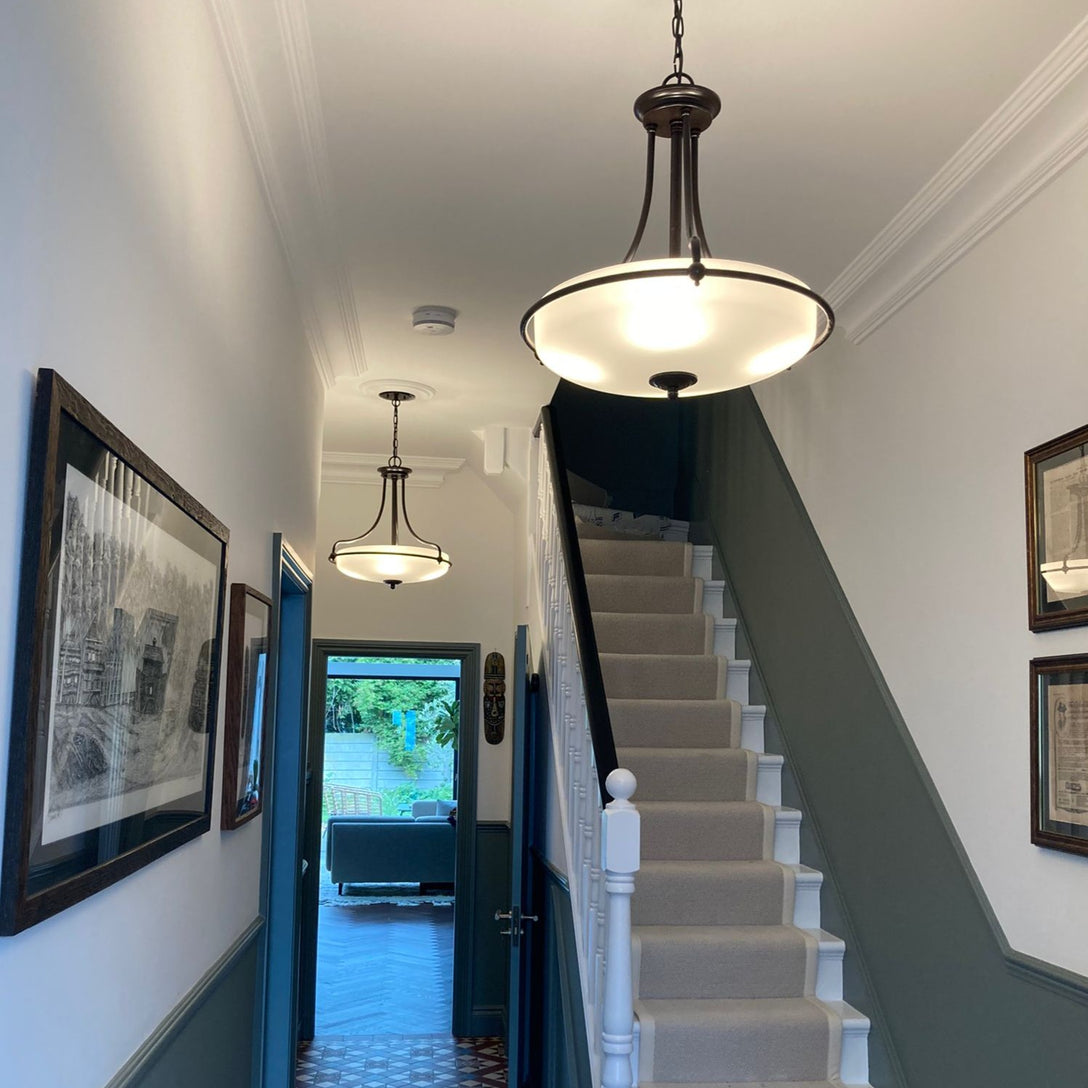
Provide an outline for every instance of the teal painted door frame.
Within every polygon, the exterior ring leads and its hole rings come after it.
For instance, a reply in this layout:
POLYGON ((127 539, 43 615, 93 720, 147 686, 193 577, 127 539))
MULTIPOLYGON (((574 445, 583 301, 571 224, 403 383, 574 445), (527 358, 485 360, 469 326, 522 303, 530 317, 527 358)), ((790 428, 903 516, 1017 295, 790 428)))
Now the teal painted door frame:
POLYGON ((324 753, 324 713, 328 658, 335 656, 415 656, 458 660, 461 666, 458 759, 455 896, 454 910, 453 1035, 473 1036, 473 952, 476 905, 475 881, 477 838, 477 753, 481 690, 481 656, 479 644, 314 639, 312 653, 312 678, 309 723, 309 768, 304 845, 309 865, 304 891, 300 980, 303 1038, 312 1038, 313 1030, 317 943, 317 892, 320 870, 320 827, 324 753))
POLYGON ((270 771, 262 820, 262 864, 259 909, 266 921, 258 954, 253 1083, 261 1088, 286 1088, 294 1083, 297 1012, 297 987, 299 916, 298 905, 298 860, 300 855, 307 692, 308 684, 312 575, 279 533, 273 535, 273 596, 270 669, 269 750, 266 763, 270 771))
POLYGON ((529 1051, 529 1015, 531 930, 539 921, 532 911, 533 897, 529 860, 530 824, 535 808, 530 769, 530 754, 533 750, 533 733, 535 693, 536 686, 528 654, 528 627, 522 624, 516 629, 512 676, 514 692, 510 853, 510 895, 507 910, 512 916, 505 926, 509 931, 509 968, 507 994, 507 1082, 510 1088, 521 1088, 527 1084, 532 1063, 529 1051))

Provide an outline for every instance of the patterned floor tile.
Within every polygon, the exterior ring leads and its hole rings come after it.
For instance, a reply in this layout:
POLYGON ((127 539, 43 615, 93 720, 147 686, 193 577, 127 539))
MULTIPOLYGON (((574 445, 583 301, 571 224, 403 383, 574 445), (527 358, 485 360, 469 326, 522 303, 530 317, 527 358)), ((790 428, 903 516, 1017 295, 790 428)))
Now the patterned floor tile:
POLYGON ((321 1036, 299 1047, 296 1086, 350 1086, 354 1088, 506 1088, 506 1066, 502 1040, 494 1038, 463 1039, 437 1035, 321 1036))

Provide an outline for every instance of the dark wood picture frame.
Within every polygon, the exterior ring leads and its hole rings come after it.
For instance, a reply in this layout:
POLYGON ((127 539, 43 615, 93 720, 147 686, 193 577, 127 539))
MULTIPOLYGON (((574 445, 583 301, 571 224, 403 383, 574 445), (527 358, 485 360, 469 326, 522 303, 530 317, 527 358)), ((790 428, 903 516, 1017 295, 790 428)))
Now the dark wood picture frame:
POLYGON ((1031 693, 1031 842, 1037 845, 1088 856, 1088 655, 1067 655, 1034 659, 1030 663, 1031 693))
POLYGON ((1088 426, 1070 432, 1025 452, 1029 628, 1035 631, 1088 624, 1088 430, 1088 426))
POLYGON ((221 829, 231 831, 258 816, 263 808, 268 695, 268 657, 273 603, 268 596, 242 583, 233 583, 230 588, 230 614, 227 647, 226 685, 226 706, 224 718, 223 782, 221 808, 221 829))
POLYGON ((14 934, 81 901, 210 829, 220 654, 229 530, 53 370, 39 370, 33 408, 22 552, 0 899, 0 934, 14 934))

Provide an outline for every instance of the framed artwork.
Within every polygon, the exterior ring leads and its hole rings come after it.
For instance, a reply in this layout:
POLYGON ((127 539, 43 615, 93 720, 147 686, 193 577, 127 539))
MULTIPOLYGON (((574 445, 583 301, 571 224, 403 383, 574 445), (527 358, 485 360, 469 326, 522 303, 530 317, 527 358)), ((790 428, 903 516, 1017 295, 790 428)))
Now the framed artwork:
POLYGON ((7 796, 0 895, 0 934, 16 933, 101 890, 210 828, 218 679, 224 604, 228 530, 55 372, 39 370, 33 412, 19 598, 7 796))
POLYGON ((226 705, 224 720, 224 769, 220 827, 226 830, 237 828, 260 814, 263 805, 265 716, 268 676, 268 659, 272 604, 271 599, 259 591, 240 582, 230 586, 230 615, 227 648, 226 705))
POLYGON ((1032 808, 1031 841, 1037 845, 1088 855, 1088 654, 1033 659, 1031 663, 1031 804, 1032 808))
POLYGON ((1084 427, 1030 450, 1025 453, 1029 606, 1029 628, 1034 631, 1088 624, 1088 427, 1084 427))

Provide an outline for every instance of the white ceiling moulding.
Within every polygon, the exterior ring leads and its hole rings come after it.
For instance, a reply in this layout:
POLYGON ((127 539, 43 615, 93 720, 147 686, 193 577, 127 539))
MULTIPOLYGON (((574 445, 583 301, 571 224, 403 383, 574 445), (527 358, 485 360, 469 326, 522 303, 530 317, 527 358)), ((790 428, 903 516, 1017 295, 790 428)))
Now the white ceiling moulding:
POLYGON ((275 22, 266 18, 267 6, 228 0, 206 0, 220 43, 255 165, 300 303, 312 359, 326 389, 340 377, 361 377, 368 369, 353 285, 340 247, 320 96, 304 0, 275 0, 275 22))
POLYGON ((848 340, 861 342, 1088 149, 1088 18, 1084 19, 830 285, 825 293, 848 340))
MULTIPOLYGON (((373 454, 331 451, 325 451, 322 455, 322 465, 321 478, 323 483, 366 485, 378 487, 383 482, 377 470, 388 463, 388 454, 373 454)), ((413 455, 409 459, 412 472, 409 481, 410 488, 437 488, 442 486, 448 474, 458 471, 465 463, 464 458, 422 457, 413 455)))

